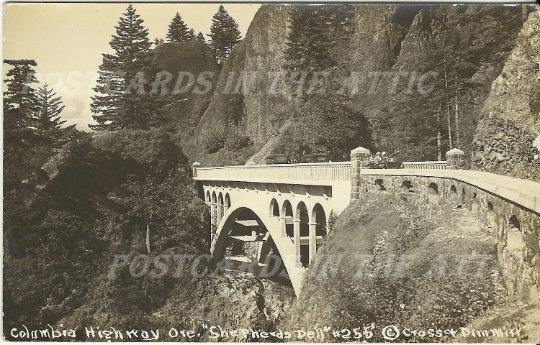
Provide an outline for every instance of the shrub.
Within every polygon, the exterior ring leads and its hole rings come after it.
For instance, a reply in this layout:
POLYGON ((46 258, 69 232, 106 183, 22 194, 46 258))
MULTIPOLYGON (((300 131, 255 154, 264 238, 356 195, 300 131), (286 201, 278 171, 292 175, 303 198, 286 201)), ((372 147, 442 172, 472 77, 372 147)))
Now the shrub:
POLYGON ((210 133, 203 141, 203 145, 207 152, 210 153, 214 153, 225 147, 225 135, 221 133, 217 133, 213 132, 215 133, 210 133))
POLYGON ((233 130, 235 131, 231 131, 229 135, 225 141, 225 148, 226 148, 232 151, 237 151, 246 147, 252 144, 250 137, 240 132, 240 130, 233 130))

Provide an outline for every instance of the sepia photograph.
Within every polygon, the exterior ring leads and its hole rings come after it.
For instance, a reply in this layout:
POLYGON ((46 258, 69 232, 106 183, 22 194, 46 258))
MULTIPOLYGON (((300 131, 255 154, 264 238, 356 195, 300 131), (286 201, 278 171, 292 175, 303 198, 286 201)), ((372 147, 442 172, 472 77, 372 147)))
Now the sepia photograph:
POLYGON ((2 342, 72 342, 437 343, 540 344, 540 4, 519 2, 160 2, 4 2, 2 19, 3 85, 3 216, 2 342))

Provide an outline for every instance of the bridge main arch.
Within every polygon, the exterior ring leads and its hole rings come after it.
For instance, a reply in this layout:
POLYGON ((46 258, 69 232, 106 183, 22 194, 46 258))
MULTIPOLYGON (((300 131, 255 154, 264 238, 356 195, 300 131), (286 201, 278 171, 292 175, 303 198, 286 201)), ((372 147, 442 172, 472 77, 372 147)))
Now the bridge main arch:
POLYGON ((233 225, 239 215, 246 211, 248 211, 254 214, 259 225, 264 227, 269 234, 267 241, 272 240, 282 260, 296 295, 298 296, 303 286, 305 273, 306 271, 303 267, 299 267, 296 263, 295 247, 292 241, 286 236, 282 236, 281 229, 280 218, 269 216, 267 207, 248 206, 248 203, 236 202, 224 214, 217 228, 214 239, 212 242, 211 251, 213 262, 223 259, 225 252, 227 241, 233 225))

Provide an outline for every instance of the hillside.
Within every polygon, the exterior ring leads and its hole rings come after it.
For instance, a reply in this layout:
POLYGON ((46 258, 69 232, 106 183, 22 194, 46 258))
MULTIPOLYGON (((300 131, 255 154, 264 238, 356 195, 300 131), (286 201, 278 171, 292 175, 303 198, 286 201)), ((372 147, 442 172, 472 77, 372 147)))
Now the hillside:
MULTIPOLYGON (((239 326, 272 329, 292 303, 294 296, 292 289, 269 281, 261 281, 243 274, 228 273, 214 276, 204 260, 194 267, 195 257, 209 254, 209 215, 206 205, 198 198, 185 155, 162 128, 147 131, 124 130, 91 136, 80 134, 47 159, 43 166, 34 166, 34 173, 14 192, 9 193, 4 200, 4 286, 3 294, 4 316, 4 333, 11 341, 10 331, 23 325, 31 329, 42 329, 47 325, 75 329, 79 340, 100 340, 86 338, 85 327, 128 329, 161 329, 165 335, 171 327, 195 329, 204 321, 230 328, 239 326), (152 261, 147 270, 136 265, 114 265, 118 256, 147 258, 152 261), (153 260, 158 257, 166 258, 165 267, 156 265, 153 260), (175 261, 178 255, 187 257, 184 267, 175 261), (143 274, 134 275, 134 268, 143 274), (161 275, 154 276, 156 268, 161 275)), ((200 340, 212 340, 203 331, 200 340)), ((250 340, 244 336, 233 340, 250 340)))
MULTIPOLYGON (((425 205, 420 209, 412 203, 406 203, 389 194, 368 194, 359 202, 353 203, 340 215, 324 245, 318 252, 314 266, 317 272, 311 271, 301 296, 293 306, 281 326, 290 329, 328 326, 335 330, 348 329, 367 326, 375 322, 374 337, 368 341, 386 341, 381 335, 382 328, 387 325, 417 329, 441 329, 458 328, 506 301, 505 292, 499 271, 496 250, 496 238, 488 229, 482 228, 476 216, 466 209, 444 208, 438 211, 439 205, 425 205)), ((402 337, 398 340, 418 342, 460 341, 451 337, 437 338, 402 337)))

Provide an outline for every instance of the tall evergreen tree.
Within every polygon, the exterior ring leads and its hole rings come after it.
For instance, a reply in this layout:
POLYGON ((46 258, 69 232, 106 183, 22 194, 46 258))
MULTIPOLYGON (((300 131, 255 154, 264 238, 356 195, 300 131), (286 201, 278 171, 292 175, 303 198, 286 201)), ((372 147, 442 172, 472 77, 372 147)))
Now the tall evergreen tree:
POLYGON ((221 4, 219 8, 212 20, 209 46, 214 53, 219 64, 223 64, 234 47, 241 40, 241 35, 238 29, 238 25, 234 19, 229 14, 221 4))
POLYGON ((285 53, 286 61, 286 66, 289 70, 314 71, 319 71, 335 65, 330 52, 333 45, 335 43, 329 35, 332 30, 332 25, 337 19, 330 8, 326 5, 319 6, 307 5, 296 5, 293 9, 291 25, 287 40, 287 47, 285 53))
POLYGON ((190 34, 190 30, 183 20, 178 11, 175 16, 172 20, 169 26, 168 32, 166 38, 171 42, 185 42, 193 39, 192 28, 190 34))
POLYGON ((194 31, 195 30, 191 28, 189 31, 188 36, 188 40, 190 41, 195 39, 196 37, 194 31))
MULTIPOLYGON (((6 75, 3 99, 4 153, 5 171, 15 171, 14 166, 18 166, 18 162, 24 160, 22 155, 33 147, 37 139, 32 128, 34 126, 33 121, 33 115, 35 111, 35 101, 34 97, 35 91, 32 85, 37 82, 34 69, 37 64, 34 60, 4 60, 5 63, 11 66, 6 75)), ((16 178, 17 173, 9 174, 16 178)))
POLYGON ((143 21, 130 4, 126 11, 120 19, 110 44, 115 54, 103 54, 103 61, 99 69, 99 77, 95 89, 96 94, 92 99, 91 111, 95 114, 93 118, 99 124, 89 126, 96 130, 112 130, 120 128, 148 128, 149 114, 155 114, 156 110, 148 99, 138 105, 139 96, 144 95, 145 91, 129 85, 140 85, 144 77, 144 72, 148 69, 150 57, 149 56, 151 43, 148 38, 148 31, 143 25, 143 21))
POLYGON ((35 90, 33 86, 37 81, 34 68, 38 65, 34 60, 4 60, 4 63, 12 66, 6 74, 5 85, 5 91, 3 97, 4 125, 4 130, 13 130, 30 127, 32 124, 32 117, 35 110, 34 101, 35 90))
POLYGON ((55 129, 59 129, 66 121, 61 120, 60 115, 65 107, 60 97, 55 95, 57 94, 45 83, 42 87, 37 90, 35 98, 36 104, 36 110, 34 118, 35 125, 38 130, 42 132, 48 132, 55 129))
POLYGON ((196 39, 202 42, 206 42, 206 41, 203 34, 201 33, 203 32, 199 32, 197 36, 196 35, 196 39))

